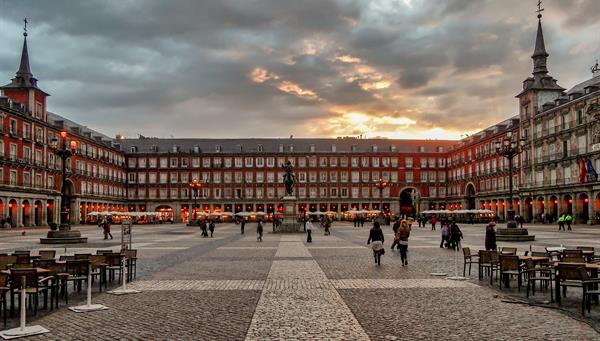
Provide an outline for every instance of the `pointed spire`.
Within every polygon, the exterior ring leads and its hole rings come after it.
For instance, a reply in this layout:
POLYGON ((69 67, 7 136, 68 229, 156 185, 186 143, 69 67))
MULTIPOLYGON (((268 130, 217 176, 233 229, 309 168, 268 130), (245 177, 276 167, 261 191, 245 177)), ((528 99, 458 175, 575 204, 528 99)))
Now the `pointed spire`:
POLYGON ((533 74, 548 74, 547 65, 547 58, 549 55, 546 50, 545 45, 542 26, 541 21, 542 16, 541 11, 545 10, 541 6, 541 1, 538 2, 538 23, 536 39, 534 51, 532 58, 534 61, 534 67, 533 74))
POLYGON ((19 68, 16 74, 18 76, 24 77, 28 76, 31 77, 32 75, 30 67, 28 52, 27 41, 27 33, 26 30, 23 34, 24 36, 24 40, 19 68))

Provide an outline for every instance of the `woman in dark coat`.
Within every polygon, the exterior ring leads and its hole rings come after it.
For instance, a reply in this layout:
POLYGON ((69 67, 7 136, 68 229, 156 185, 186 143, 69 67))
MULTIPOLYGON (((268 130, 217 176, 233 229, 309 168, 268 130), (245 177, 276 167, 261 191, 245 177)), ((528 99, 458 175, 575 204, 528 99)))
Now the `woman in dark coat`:
POLYGON ((380 258, 384 251, 383 247, 384 237, 382 230, 381 230, 379 222, 375 221, 372 228, 370 229, 369 236, 367 243, 369 245, 372 241, 372 247, 375 263, 380 266, 380 258))
POLYGON ((485 246, 486 250, 490 251, 491 250, 497 250, 496 239, 495 223, 494 222, 490 222, 486 227, 485 242, 485 246))

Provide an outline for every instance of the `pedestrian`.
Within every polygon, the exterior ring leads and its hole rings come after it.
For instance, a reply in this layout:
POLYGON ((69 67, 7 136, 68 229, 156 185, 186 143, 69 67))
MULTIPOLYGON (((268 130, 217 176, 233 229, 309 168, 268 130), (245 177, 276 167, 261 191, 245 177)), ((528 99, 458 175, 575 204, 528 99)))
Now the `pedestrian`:
POLYGON ((353 227, 358 227, 358 219, 356 215, 353 217, 353 227))
POLYGON ((246 223, 245 219, 242 219, 241 224, 241 233, 243 236, 244 232, 245 226, 245 221, 246 223))
POLYGON ((437 218, 435 215, 431 217, 431 220, 432 230, 436 230, 436 226, 437 218))
POLYGON ((360 223, 360 227, 363 227, 364 226, 365 218, 364 216, 361 216, 359 221, 360 223))
POLYGON ((495 224, 492 220, 486 227, 485 242, 485 247, 487 251, 491 251, 491 250, 495 251, 497 250, 496 237, 495 224))
POLYGON ((111 233, 111 227, 110 222, 107 218, 104 222, 103 226, 105 238, 103 239, 108 239, 108 236, 110 236, 110 238, 112 241, 113 237, 111 233))
POLYGON ((567 230, 572 230, 571 228, 571 224, 573 220, 573 216, 572 218, 571 214, 567 213, 565 217, 565 222, 567 226, 567 230))
POLYGON ((370 230, 368 239, 367 244, 368 245, 373 242, 371 247, 373 251, 374 260, 377 265, 380 265, 380 260, 385 251, 383 247, 384 239, 384 235, 382 231, 378 222, 374 222, 373 226, 370 230))
POLYGON ((564 232, 565 228, 564 230, 565 218, 565 214, 562 214, 558 219, 558 224, 559 228, 558 229, 560 232, 561 228, 564 232))
POLYGON ((207 229, 207 225, 205 220, 201 220, 203 221, 200 221, 201 235, 203 237, 208 237, 207 229))
POLYGON ((399 229, 397 233, 399 241, 398 241, 400 253, 401 258, 402 266, 408 266, 407 257, 408 239, 410 235, 410 229, 411 231, 410 225, 408 221, 404 220, 401 224, 399 229))
POLYGON ((211 220, 209 226, 210 236, 212 239, 213 235, 215 228, 215 224, 213 220, 211 220))
POLYGON ((258 242, 262 242, 263 228, 263 226, 261 220, 258 221, 257 230, 257 240, 258 242))
POLYGON ((440 248, 444 248, 444 244, 445 242, 447 246, 448 244, 448 239, 449 231, 448 226, 447 224, 443 224, 441 227, 441 237, 440 248))
POLYGON ((396 217, 395 221, 392 228, 394 233, 394 240, 391 248, 392 252, 394 249, 398 244, 399 239, 395 236, 397 236, 397 232, 400 227, 400 223, 401 224, 398 217, 396 217))
POLYGON ((326 220, 325 218, 324 229, 325 229, 324 234, 325 235, 327 236, 330 235, 331 221, 328 217, 326 220))
POLYGON ((524 217, 523 217, 519 215, 518 218, 517 222, 519 223, 521 229, 522 227, 523 229, 523 225, 525 221, 524 217))
POLYGON ((460 240, 464 238, 462 232, 456 223, 456 222, 452 221, 450 227, 450 231, 451 245, 453 250, 459 250, 460 248, 460 240))
POLYGON ((312 227, 313 229, 312 222, 309 220, 307 220, 306 223, 307 242, 308 243, 312 243, 312 227))

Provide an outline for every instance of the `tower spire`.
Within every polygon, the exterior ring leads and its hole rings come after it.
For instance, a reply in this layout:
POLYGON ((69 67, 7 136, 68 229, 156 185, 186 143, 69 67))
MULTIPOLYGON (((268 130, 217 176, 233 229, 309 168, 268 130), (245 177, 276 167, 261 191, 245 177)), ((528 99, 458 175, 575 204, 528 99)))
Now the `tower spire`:
POLYGON ((31 78, 32 76, 29 60, 27 42, 27 35, 28 37, 27 28, 27 22, 28 24, 27 18, 24 18, 24 28, 23 35, 24 39, 20 64, 19 68, 16 74, 18 78, 20 76, 24 78, 31 78))
POLYGON ((537 32, 535 45, 534 52, 531 58, 533 59, 534 63, 534 67, 533 74, 548 74, 547 63, 547 58, 549 55, 546 50, 545 45, 542 26, 541 21, 542 16, 541 12, 543 11, 541 0, 538 0, 538 8, 537 12, 538 22, 537 32))

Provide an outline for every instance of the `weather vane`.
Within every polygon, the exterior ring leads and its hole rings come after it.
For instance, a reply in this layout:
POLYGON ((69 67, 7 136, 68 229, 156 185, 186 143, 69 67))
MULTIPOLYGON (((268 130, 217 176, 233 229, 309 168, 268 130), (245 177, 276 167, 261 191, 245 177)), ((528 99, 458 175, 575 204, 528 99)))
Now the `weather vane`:
POLYGON ((541 18, 542 16, 541 12, 544 11, 544 8, 542 8, 542 0, 538 0, 538 5, 537 3, 538 10, 536 11, 538 14, 538 18, 541 18))
POLYGON ((23 35, 26 36, 27 36, 27 26, 28 22, 27 18, 25 18, 23 19, 24 23, 24 31, 23 35))
POLYGON ((600 72, 600 65, 599 67, 598 59, 596 59, 596 61, 595 65, 591 67, 591 72, 595 75, 599 70, 600 72))

